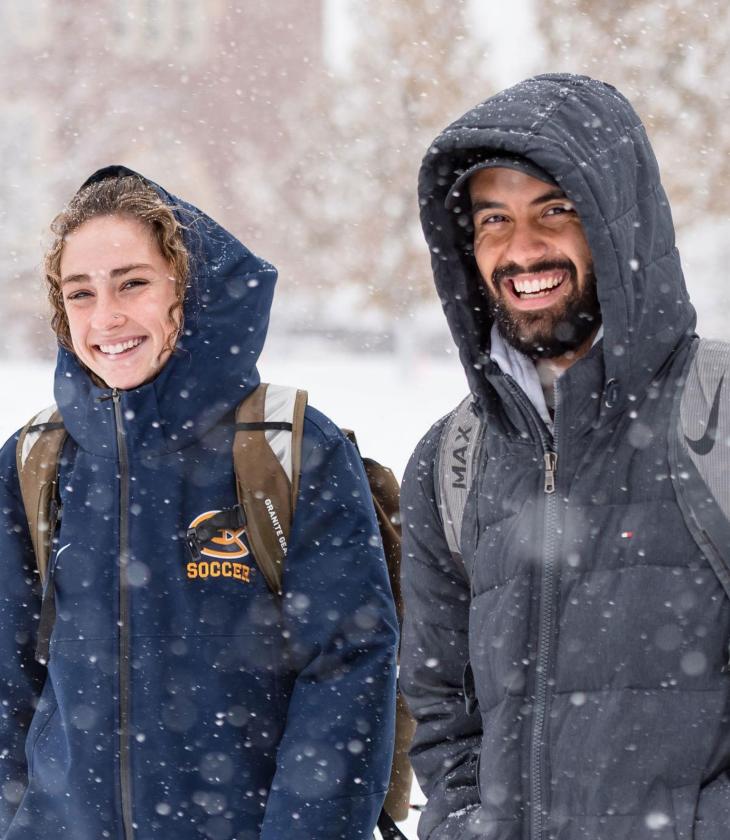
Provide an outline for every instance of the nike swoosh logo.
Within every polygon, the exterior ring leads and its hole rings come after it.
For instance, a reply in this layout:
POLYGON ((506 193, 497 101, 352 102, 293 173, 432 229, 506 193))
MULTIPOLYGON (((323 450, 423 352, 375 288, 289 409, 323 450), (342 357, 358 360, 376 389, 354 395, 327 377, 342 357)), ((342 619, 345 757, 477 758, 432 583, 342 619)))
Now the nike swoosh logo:
POLYGON ((685 435, 685 439, 690 448, 698 455, 706 455, 711 451, 715 444, 720 406, 720 400, 724 377, 724 373, 718 384, 716 392, 713 401, 706 430, 702 437, 695 440, 691 439, 685 435))

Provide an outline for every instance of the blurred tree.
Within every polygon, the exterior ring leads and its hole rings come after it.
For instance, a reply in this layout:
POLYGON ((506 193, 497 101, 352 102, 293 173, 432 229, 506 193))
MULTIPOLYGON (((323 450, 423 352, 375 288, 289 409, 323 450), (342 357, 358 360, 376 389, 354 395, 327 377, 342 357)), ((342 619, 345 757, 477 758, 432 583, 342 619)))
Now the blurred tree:
POLYGON ((418 166, 429 144, 446 124, 492 92, 485 78, 483 47, 469 32, 468 3, 457 0, 367 0, 351 4, 350 23, 356 34, 348 72, 324 77, 318 90, 289 110, 287 121, 293 136, 284 161, 270 177, 265 203, 282 225, 282 241, 288 252, 276 257, 282 270, 301 282, 307 296, 319 287, 323 303, 342 300, 338 288, 365 318, 368 310, 399 318, 434 292, 427 251, 420 230, 416 189, 418 166))
POLYGON ((727 217, 730 210, 730 127, 725 115, 730 95, 730 4, 719 0, 697 4, 691 0, 619 0, 608 4, 600 0, 555 0, 547 4, 534 4, 539 26, 546 39, 546 52, 553 67, 587 73, 613 83, 632 101, 646 124, 655 147, 678 227, 687 227, 706 217, 727 217))

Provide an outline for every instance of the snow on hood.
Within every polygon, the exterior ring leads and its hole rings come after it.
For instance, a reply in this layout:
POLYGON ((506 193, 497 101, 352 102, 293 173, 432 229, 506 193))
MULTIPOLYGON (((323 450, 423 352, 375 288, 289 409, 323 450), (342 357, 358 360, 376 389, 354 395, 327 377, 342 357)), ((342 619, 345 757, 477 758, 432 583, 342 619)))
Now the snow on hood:
POLYGON ((470 245, 471 219, 461 208, 445 209, 444 200, 457 176, 491 151, 523 156, 553 177, 577 208, 593 257, 604 328, 603 352, 606 383, 612 380, 623 385, 615 410, 648 384, 679 342, 694 331, 695 313, 688 297, 675 241, 671 212, 660 178, 657 162, 642 123, 628 101, 612 86, 583 76, 550 74, 531 78, 488 99, 451 124, 437 137, 425 156, 419 175, 419 195, 423 230, 430 249, 436 286, 473 393, 479 398, 485 389, 484 371, 490 373, 489 340, 491 321, 470 245))
MULTIPOLYGON (((277 272, 274 267, 251 253, 243 244, 197 208, 173 196, 151 181, 146 181, 164 198, 184 227, 184 239, 190 255, 190 283, 184 306, 184 332, 175 351, 155 379, 137 389, 121 392, 126 417, 134 419, 127 431, 132 446, 136 439, 148 452, 179 450, 215 426, 260 381, 256 365, 265 341, 277 272)), ((59 346, 55 378, 55 397, 69 432, 84 448, 103 454, 111 455, 109 436, 113 428, 109 415, 110 389, 97 387, 72 353, 59 346)), ((83 185, 112 176, 138 174, 120 166, 110 166, 95 172, 83 185)))

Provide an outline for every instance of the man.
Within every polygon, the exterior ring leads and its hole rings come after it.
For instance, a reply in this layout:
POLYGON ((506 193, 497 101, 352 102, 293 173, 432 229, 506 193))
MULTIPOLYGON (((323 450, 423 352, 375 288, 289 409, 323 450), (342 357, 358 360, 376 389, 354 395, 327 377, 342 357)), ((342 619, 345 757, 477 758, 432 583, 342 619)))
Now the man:
POLYGON ((420 442, 406 473, 403 492, 405 613, 401 682, 418 724, 411 757, 428 802, 418 835, 429 840, 486 837, 496 840, 717 840, 730 836, 730 680, 726 672, 730 604, 719 581, 690 534, 675 494, 667 456, 670 408, 694 341, 695 314, 685 288, 667 200, 644 128, 628 102, 613 87, 584 77, 550 75, 528 80, 476 107, 438 136, 423 162, 419 183, 422 219, 438 289, 468 380, 481 438, 463 514, 458 556, 448 546, 438 458, 445 417, 420 442))

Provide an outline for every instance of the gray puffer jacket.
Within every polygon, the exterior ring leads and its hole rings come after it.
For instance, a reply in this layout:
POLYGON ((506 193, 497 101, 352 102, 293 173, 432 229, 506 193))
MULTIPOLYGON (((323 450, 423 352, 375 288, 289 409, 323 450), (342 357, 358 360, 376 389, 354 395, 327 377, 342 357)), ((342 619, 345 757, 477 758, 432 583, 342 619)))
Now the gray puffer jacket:
POLYGON ((550 75, 526 81, 471 110, 438 137, 423 162, 419 183, 422 217, 437 286, 486 433, 479 468, 467 503, 462 534, 463 565, 446 547, 434 491, 434 462, 443 420, 423 438, 409 464, 403 488, 405 623, 400 681, 419 725, 411 757, 429 803, 420 823, 419 837, 431 840, 483 837, 493 840, 719 840, 730 837, 730 680, 727 671, 730 606, 721 586, 689 534, 674 496, 667 458, 668 417, 696 322, 681 272, 669 207, 645 130, 628 102, 612 87, 583 77, 550 75), (557 381, 554 431, 550 432, 520 388, 489 359, 489 319, 469 243, 469 216, 444 209, 444 197, 456 176, 487 148, 524 155, 553 176, 577 207, 594 258, 604 337, 557 381), (556 493, 545 493, 545 453, 557 453, 556 493))

